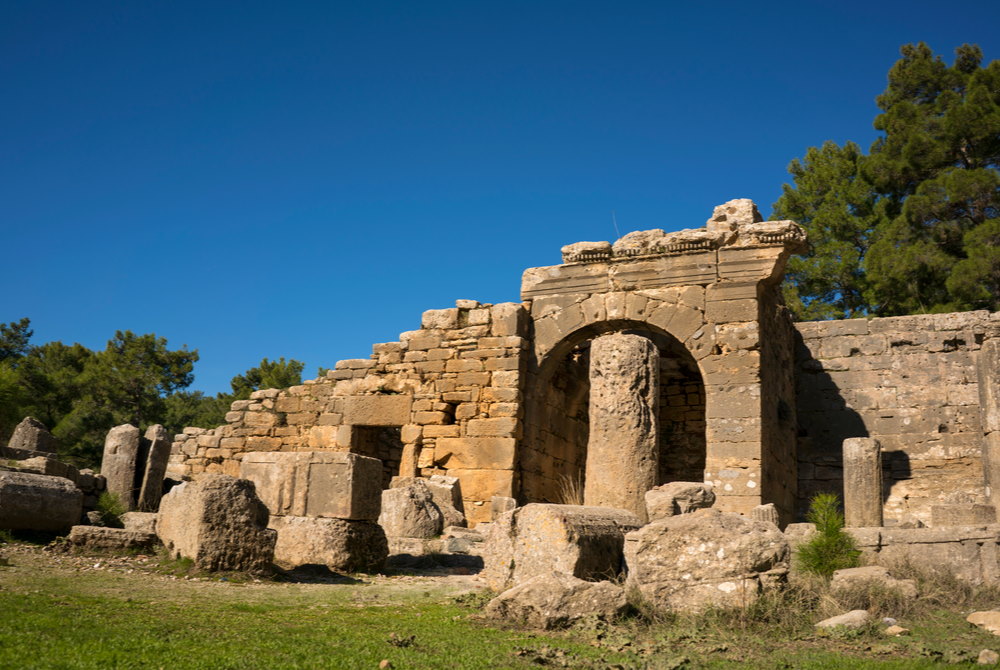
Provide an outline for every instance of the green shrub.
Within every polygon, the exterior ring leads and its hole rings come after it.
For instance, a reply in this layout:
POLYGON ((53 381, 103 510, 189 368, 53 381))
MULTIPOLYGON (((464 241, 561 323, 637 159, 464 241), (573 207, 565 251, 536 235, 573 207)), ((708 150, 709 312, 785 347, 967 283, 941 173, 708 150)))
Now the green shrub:
POLYGON ((839 498, 836 494, 822 493, 817 495, 811 500, 807 520, 816 526, 817 534, 799 546, 797 560, 798 566, 804 571, 828 578, 837 570, 859 566, 860 553, 852 537, 844 531, 844 518, 840 510, 839 498))
POLYGON ((122 502, 117 494, 105 491, 99 497, 97 503, 97 509, 100 513, 103 521, 106 526, 120 528, 124 526, 121 518, 128 510, 122 502))

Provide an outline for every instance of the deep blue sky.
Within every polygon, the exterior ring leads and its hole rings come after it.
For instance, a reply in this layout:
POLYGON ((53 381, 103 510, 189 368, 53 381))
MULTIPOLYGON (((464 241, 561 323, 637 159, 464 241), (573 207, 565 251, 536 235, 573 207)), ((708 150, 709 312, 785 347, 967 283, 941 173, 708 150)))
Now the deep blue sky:
POLYGON ((214 393, 263 357, 305 360, 307 378, 341 358, 367 357, 371 343, 396 340, 399 332, 418 328, 422 310, 453 306, 457 297, 492 302, 517 300, 522 269, 559 262, 559 246, 575 241, 613 239, 612 210, 621 230, 701 227, 715 205, 736 197, 753 197, 765 215, 780 194, 789 160, 827 139, 871 144, 877 96, 902 43, 923 40, 950 62, 956 45, 978 42, 988 60, 1000 58, 1000 2, 597 2, 58 2, 10 0, 0 4, 0 265, 3 275, 0 323, 30 316, 38 343, 56 339, 101 350, 116 329, 152 332, 200 351, 193 388, 214 393))

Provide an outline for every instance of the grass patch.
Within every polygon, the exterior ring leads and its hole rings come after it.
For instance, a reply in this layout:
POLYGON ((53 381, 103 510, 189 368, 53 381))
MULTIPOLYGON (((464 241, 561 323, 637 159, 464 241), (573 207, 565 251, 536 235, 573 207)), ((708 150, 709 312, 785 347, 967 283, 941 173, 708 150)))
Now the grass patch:
POLYGON ((896 574, 918 580, 929 595, 904 615, 892 609, 899 604, 871 592, 869 605, 895 614, 913 635, 887 639, 876 624, 857 631, 816 632, 812 624, 824 617, 843 612, 859 594, 833 593, 822 576, 799 576, 783 590, 767 593, 743 610, 714 610, 698 615, 662 614, 652 617, 633 616, 613 624, 594 620, 569 631, 545 633, 502 626, 480 619, 478 613, 491 594, 476 592, 455 596, 462 586, 413 577, 367 577, 348 584, 259 581, 236 583, 191 573, 191 565, 175 561, 165 574, 162 561, 146 573, 138 569, 140 561, 112 561, 112 569, 94 569, 95 562, 12 544, 0 591, 0 667, 35 668, 375 668, 386 659, 396 668, 748 668, 927 668, 974 661, 981 648, 1000 648, 997 638, 966 623, 962 606, 996 599, 998 591, 967 586, 955 593, 957 606, 943 606, 950 578, 933 574, 896 574))

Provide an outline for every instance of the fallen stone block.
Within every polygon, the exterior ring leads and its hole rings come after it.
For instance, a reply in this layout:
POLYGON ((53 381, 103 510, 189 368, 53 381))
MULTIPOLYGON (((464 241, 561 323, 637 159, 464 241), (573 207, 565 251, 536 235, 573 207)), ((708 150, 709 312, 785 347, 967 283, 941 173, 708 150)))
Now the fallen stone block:
POLYGON ((64 532, 81 522, 83 493, 68 480, 61 477, 11 471, 0 471, 0 528, 12 530, 31 530, 47 532, 64 532))
POLYGON ((311 517, 283 516, 271 516, 269 527, 277 532, 277 540, 274 551, 275 562, 284 568, 290 569, 306 565, 323 565, 331 570, 341 572, 377 572, 382 570, 389 552, 386 536, 381 526, 373 522, 311 517))
POLYGON ((256 495, 252 482, 224 475, 204 475, 175 487, 162 499, 157 520, 157 534, 171 556, 191 558, 198 569, 210 571, 229 570, 256 573, 268 571, 273 561, 277 533, 268 527, 269 517, 267 508, 256 495))
POLYGON ((503 591, 540 575, 556 571, 589 581, 608 579, 621 573, 623 566, 622 553, 625 534, 640 527, 642 523, 637 516, 626 510, 596 507, 533 503, 504 514, 488 529, 483 555, 485 565, 482 575, 488 586, 496 591, 503 591))
POLYGON ((539 575, 517 586, 502 593, 488 603, 483 611, 485 616, 506 621, 533 628, 548 629, 568 627, 586 617, 595 617, 609 621, 623 614, 628 606, 623 588, 608 581, 594 582, 585 581, 564 573, 551 572, 539 575))
POLYGON ((77 548, 93 551, 123 552, 130 550, 151 550, 158 542, 158 538, 154 533, 107 527, 78 525, 72 528, 68 537, 68 542, 77 548))
POLYGON ((254 482, 261 498, 273 515, 306 516, 365 521, 375 521, 379 518, 382 487, 382 463, 377 459, 346 452, 313 451, 309 452, 252 452, 244 454, 240 469, 241 477, 254 482))
POLYGON ((714 509, 703 509, 692 513, 661 519, 625 536, 624 554, 628 569, 626 588, 635 593, 646 603, 658 609, 697 612, 713 607, 745 607, 757 598, 762 589, 780 580, 788 571, 789 545, 783 534, 773 524, 714 509))
POLYGON ((24 418, 15 428, 7 445, 10 449, 39 452, 56 453, 58 442, 43 423, 29 416, 24 418))
POLYGON ((444 518, 438 507, 433 501, 433 494, 423 479, 414 479, 404 486, 387 489, 382 492, 381 513, 377 521, 388 537, 431 538, 440 535, 444 518))
POLYGON ((978 611, 970 614, 966 617, 966 621, 995 635, 1000 635, 1000 611, 978 611))
POLYGON ((390 488, 404 488, 419 480, 430 491, 432 499, 442 516, 442 523, 444 527, 453 526, 466 526, 466 520, 459 481, 458 477, 451 477, 440 475, 434 475, 429 478, 405 477, 394 477, 390 483, 390 488))
POLYGON ((645 493, 645 504, 649 520, 653 521, 681 514, 690 513, 698 509, 710 508, 716 502, 712 485, 699 482, 672 482, 653 488, 645 493))
POLYGON ((902 596, 914 599, 917 595, 917 585, 915 580, 909 579, 902 580, 892 577, 887 568, 879 566, 865 566, 838 570, 833 573, 830 585, 833 590, 857 587, 866 587, 872 585, 878 588, 896 591, 902 596))
POLYGON ((852 629, 860 628, 869 622, 871 618, 867 610, 855 610, 823 620, 815 624, 815 628, 826 629, 831 629, 841 627, 852 629))
POLYGON ((154 512, 127 512, 120 517, 125 530, 137 532, 150 533, 156 533, 156 526, 157 514, 154 512))

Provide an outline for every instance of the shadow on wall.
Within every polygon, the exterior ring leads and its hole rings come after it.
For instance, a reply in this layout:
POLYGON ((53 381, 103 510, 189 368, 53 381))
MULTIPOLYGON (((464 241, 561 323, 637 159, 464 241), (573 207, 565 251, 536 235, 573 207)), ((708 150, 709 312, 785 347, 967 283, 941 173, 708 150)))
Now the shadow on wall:
MULTIPOLYGON (((796 360, 796 394, 798 425, 797 442, 798 486, 797 516, 802 520, 811 498, 818 493, 828 492, 843 496, 843 471, 842 444, 845 439, 855 437, 870 437, 869 431, 862 418, 850 405, 837 380, 852 372, 823 365, 806 346, 799 332, 795 330, 796 360)), ((887 499, 894 483, 911 477, 909 457, 901 450, 882 453, 883 481, 883 504, 887 499)))

